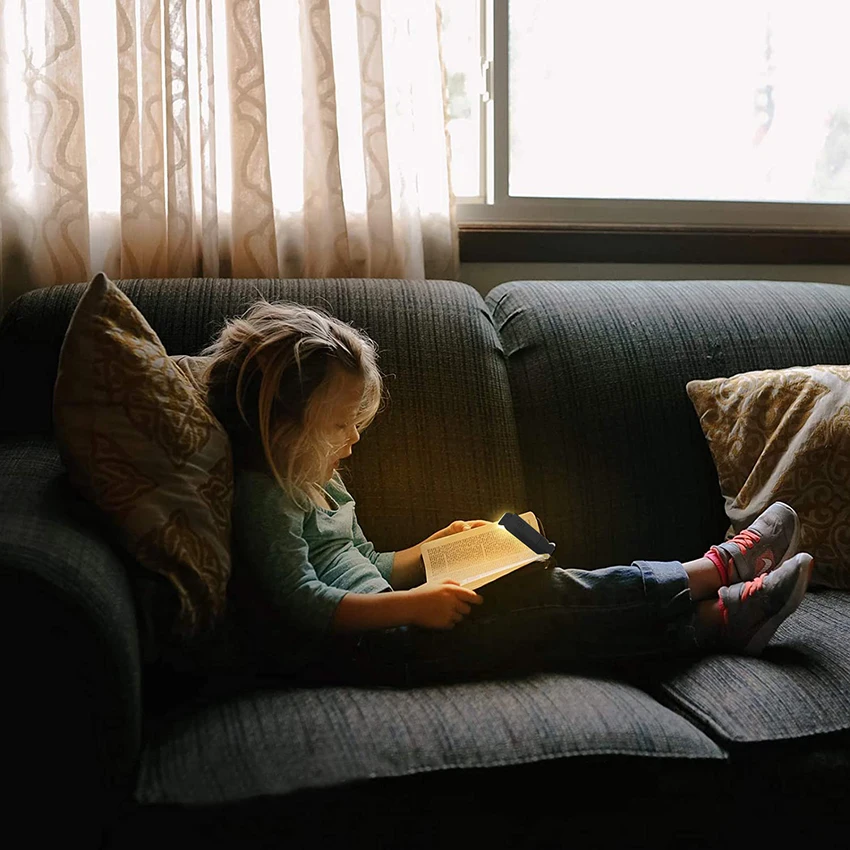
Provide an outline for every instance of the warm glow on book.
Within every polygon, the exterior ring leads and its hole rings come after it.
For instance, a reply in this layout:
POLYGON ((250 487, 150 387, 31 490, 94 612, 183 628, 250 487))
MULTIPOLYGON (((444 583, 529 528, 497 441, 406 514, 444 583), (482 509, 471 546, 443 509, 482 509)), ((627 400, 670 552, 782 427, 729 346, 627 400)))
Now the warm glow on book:
MULTIPOLYGON (((532 562, 545 560, 547 556, 537 554, 501 525, 496 522, 422 544, 422 555, 425 566, 427 582, 437 582, 447 579, 453 579, 473 590, 532 562)), ((536 530, 541 530, 532 511, 518 515, 536 530)))

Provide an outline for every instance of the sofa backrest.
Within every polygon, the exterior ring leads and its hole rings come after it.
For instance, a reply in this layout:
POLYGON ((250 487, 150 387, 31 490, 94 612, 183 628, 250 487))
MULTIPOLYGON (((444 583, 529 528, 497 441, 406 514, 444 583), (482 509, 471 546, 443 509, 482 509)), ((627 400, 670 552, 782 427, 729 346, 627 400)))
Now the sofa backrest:
MULTIPOLYGON (((173 279, 115 281, 144 315, 170 355, 195 354, 215 337, 227 318, 239 315, 261 296, 271 301, 287 300, 320 307, 369 334, 378 345, 386 392, 385 407, 362 437, 341 473, 358 504, 357 514, 366 535, 382 551, 406 549, 456 519, 498 519, 505 510, 521 512, 527 509, 505 360, 490 316, 479 293, 468 285, 453 281, 364 279, 295 279, 285 280, 173 279)), ((82 283, 32 290, 14 301, 0 323, 0 434, 52 432, 51 402, 60 350, 69 321, 86 285, 82 283)))
POLYGON ((713 461, 685 387, 689 380, 731 376, 745 371, 850 362, 850 288, 834 284, 770 281, 516 281, 497 286, 485 296, 506 353, 530 509, 540 515, 560 566, 590 568, 629 563, 636 559, 685 560, 701 557, 709 545, 720 541, 728 526, 713 461))

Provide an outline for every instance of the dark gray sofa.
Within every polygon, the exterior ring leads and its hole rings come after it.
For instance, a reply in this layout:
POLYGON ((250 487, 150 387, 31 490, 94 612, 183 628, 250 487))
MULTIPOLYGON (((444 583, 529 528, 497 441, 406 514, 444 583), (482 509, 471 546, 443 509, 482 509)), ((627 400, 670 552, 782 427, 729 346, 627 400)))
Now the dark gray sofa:
MULTIPOLYGON (((97 515, 70 491, 51 431, 51 395, 62 338, 85 283, 28 292, 13 303, 0 324, 0 630, 4 668, 4 767, 12 788, 6 815, 23 822, 28 846, 42 833, 91 848, 333 846, 426 847, 488 842, 493 846, 724 846, 825 834, 844 818, 850 772, 850 593, 812 589, 759 659, 730 656, 524 674, 422 687, 299 687, 246 673, 172 673, 155 658, 131 575, 137 567, 110 543, 97 515)), ((359 442, 346 473, 362 526, 379 551, 406 548, 456 518, 493 518, 505 510, 532 510, 541 517, 560 565, 594 569, 637 559, 691 559, 722 538, 727 526, 713 463, 685 389, 686 381, 766 368, 850 362, 850 288, 819 283, 748 281, 520 281, 499 285, 484 297, 465 284, 447 280, 119 280, 172 354, 194 354, 257 295, 323 306, 376 338, 387 380, 387 407, 359 442)))

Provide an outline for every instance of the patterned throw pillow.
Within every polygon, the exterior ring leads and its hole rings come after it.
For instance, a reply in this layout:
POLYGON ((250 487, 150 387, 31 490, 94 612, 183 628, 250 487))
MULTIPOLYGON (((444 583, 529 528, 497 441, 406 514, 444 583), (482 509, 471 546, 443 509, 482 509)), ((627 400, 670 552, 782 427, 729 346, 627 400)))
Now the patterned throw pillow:
POLYGON ((140 565, 168 579, 179 599, 172 635, 184 639, 209 633, 224 613, 230 568, 230 543, 233 484, 232 456, 228 435, 206 405, 196 379, 204 358, 169 357, 158 337, 129 298, 101 273, 90 282, 73 314, 61 350, 52 406, 56 439, 72 485, 104 515, 115 540, 140 565))
POLYGON ((755 371, 724 378, 688 382, 686 389, 698 415, 713 458, 731 525, 727 538, 745 528, 774 501, 782 501, 794 507, 801 520, 800 550, 809 552, 814 558, 811 584, 837 588, 850 588, 850 366, 817 366, 755 371))

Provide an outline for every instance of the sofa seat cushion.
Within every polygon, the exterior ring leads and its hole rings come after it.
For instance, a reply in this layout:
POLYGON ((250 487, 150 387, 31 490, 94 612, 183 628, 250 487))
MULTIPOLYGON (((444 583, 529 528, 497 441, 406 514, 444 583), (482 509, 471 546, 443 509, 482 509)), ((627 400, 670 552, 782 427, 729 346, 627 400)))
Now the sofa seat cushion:
POLYGON ((665 675, 660 685, 664 701, 706 730, 709 736, 725 745, 789 740, 850 730, 850 643, 846 640, 850 626, 850 592, 830 589, 810 589, 796 611, 782 623, 759 658, 728 655, 708 655, 665 675))
POLYGON ((142 757, 135 799, 141 805, 207 806, 271 795, 278 796, 360 780, 458 768, 485 768, 580 756, 639 756, 653 759, 725 761, 725 752, 691 724, 634 687, 611 679, 549 673, 508 679, 404 689, 377 687, 261 688, 187 707, 151 733, 142 757))

